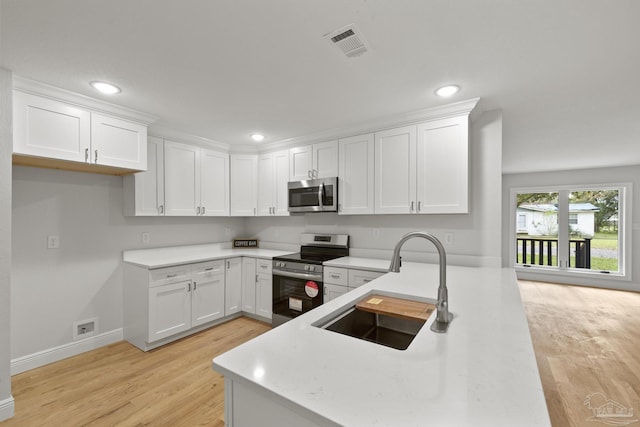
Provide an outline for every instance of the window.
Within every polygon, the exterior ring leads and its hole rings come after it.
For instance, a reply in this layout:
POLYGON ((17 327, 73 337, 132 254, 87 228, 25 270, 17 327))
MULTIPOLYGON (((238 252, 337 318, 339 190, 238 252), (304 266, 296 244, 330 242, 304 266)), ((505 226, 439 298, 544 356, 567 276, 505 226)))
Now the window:
POLYGON ((630 217, 630 208, 625 205, 624 195, 630 193, 630 184, 619 184, 603 186, 594 185, 535 189, 535 191, 524 189, 512 190, 512 204, 514 211, 515 247, 513 253, 513 265, 518 269, 524 268, 542 272, 569 274, 605 274, 629 279, 630 275, 625 270, 625 258, 629 259, 629 248, 625 248, 625 236, 624 217, 630 217))

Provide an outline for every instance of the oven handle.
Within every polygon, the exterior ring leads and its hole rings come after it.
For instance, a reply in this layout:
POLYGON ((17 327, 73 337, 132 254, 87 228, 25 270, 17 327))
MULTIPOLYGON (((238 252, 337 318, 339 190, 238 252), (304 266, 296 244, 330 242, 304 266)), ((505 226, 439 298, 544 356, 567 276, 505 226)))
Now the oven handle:
POLYGON ((273 269, 271 273, 275 276, 280 276, 308 280, 312 280, 321 282, 323 278, 321 274, 313 274, 299 273, 291 272, 280 270, 273 269))
POLYGON ((318 196, 319 202, 319 207, 322 212, 323 209, 323 205, 324 187, 324 183, 321 183, 319 186, 318 196))

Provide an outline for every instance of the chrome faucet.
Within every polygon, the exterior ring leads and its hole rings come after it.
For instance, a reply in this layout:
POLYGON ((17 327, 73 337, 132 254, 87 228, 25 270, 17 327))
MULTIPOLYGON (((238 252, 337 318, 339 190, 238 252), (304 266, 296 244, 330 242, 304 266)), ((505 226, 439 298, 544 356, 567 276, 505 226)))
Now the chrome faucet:
POLYGON ((448 293, 446 285, 446 255, 445 250, 441 242, 434 236, 425 232, 415 231, 404 235, 396 245, 392 257, 390 266, 388 271, 398 273, 400 270, 400 250, 405 242, 415 237, 422 237, 432 242, 438 251, 439 257, 439 283, 437 301, 436 306, 437 310, 436 319, 431 326, 431 330, 435 332, 442 333, 446 332, 453 316, 448 310, 448 293))

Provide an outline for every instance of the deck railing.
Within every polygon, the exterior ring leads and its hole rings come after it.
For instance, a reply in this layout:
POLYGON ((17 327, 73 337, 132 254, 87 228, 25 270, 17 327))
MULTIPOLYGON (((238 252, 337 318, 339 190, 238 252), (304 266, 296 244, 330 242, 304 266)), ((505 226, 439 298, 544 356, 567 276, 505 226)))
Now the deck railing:
MULTIPOLYGON (((517 237, 516 257, 518 264, 529 265, 546 265, 548 266, 557 265, 558 238, 542 238, 527 236, 529 237, 517 237)), ((591 238, 585 238, 583 239, 569 239, 569 267, 591 269, 591 238), (573 254, 575 259, 573 267, 571 264, 571 256, 573 254)))

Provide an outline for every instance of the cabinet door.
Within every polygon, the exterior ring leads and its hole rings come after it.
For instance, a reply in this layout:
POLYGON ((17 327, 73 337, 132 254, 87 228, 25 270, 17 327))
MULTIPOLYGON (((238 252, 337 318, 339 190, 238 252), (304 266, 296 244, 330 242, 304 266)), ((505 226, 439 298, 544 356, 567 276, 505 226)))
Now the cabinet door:
POLYGON ((416 164, 415 160, 416 150, 416 126, 408 126, 375 133, 375 214, 400 213, 411 213, 415 212, 416 194, 416 164))
POLYGON ((290 169, 289 171, 290 181, 295 181, 311 179, 312 178, 311 174, 313 167, 313 148, 310 144, 309 146, 296 147, 289 150, 290 162, 290 169))
POLYGON ((216 151, 200 149, 200 183, 201 187, 200 198, 200 214, 206 216, 229 216, 229 155, 225 153, 221 153, 216 151))
POLYGON ((164 146, 165 174, 165 216, 193 216, 197 215, 197 207, 199 206, 200 186, 200 149, 196 147, 180 143, 165 140, 164 146))
POLYGON ((58 101, 25 93, 20 91, 13 91, 13 122, 14 140, 13 151, 18 154, 43 157, 80 162, 88 161, 90 148, 91 134, 91 120, 90 113, 58 101))
POLYGON ((339 144, 339 214, 374 214, 374 137, 372 133, 348 138, 340 139, 339 144))
POLYGON ((230 155, 231 167, 231 189, 230 194, 231 198, 230 213, 231 216, 255 216, 257 209, 257 165, 258 155, 230 155))
POLYGON ((461 117, 456 117, 425 123, 418 125, 417 154, 417 213, 468 213, 468 119, 466 115, 461 117))
POLYGON ((288 216, 288 194, 289 170, 290 166, 289 159, 289 150, 285 150, 274 153, 274 167, 275 171, 273 195, 275 204, 274 207, 274 215, 281 216, 288 216))
POLYGON ((272 285, 272 274, 257 274, 256 291, 256 314, 267 319, 272 319, 272 310, 273 300, 272 296, 273 292, 272 285))
POLYGON ((242 311, 249 313, 256 314, 256 309, 256 260, 253 258, 248 258, 242 257, 242 311))
POLYGON ((257 214, 259 216, 268 216, 273 215, 273 209, 275 205, 274 192, 275 192, 274 183, 275 172, 274 153, 268 153, 266 154, 260 154, 258 161, 258 190, 257 195, 258 199, 257 214))
POLYGON ((324 303, 332 300, 349 291, 347 286, 330 284, 324 283, 324 303))
POLYGON ((132 213, 125 205, 126 215, 145 216, 160 216, 164 215, 164 148, 163 139, 148 135, 147 142, 147 171, 125 176, 124 178, 125 196, 129 201, 133 201, 134 208, 132 213), (133 190, 133 195, 128 193, 133 190))
POLYGON ((338 141, 330 141, 313 145, 313 169, 315 178, 319 178, 334 177, 338 176, 338 161, 339 157, 338 150, 338 141))
POLYGON ((145 171, 147 167, 147 130, 146 126, 113 117, 91 113, 91 161, 96 164, 145 171))
POLYGON ((149 311, 148 342, 152 342, 175 334, 189 329, 191 326, 191 281, 184 281, 180 282, 159 286, 149 288, 149 311))
POLYGON ((221 274, 217 274, 209 276, 205 275, 198 280, 193 280, 192 303, 192 328, 199 325, 224 317, 225 287, 225 277, 224 272, 221 274))
POLYGON ((240 312, 242 303, 242 268, 241 257, 226 260, 225 294, 225 316, 240 312))

